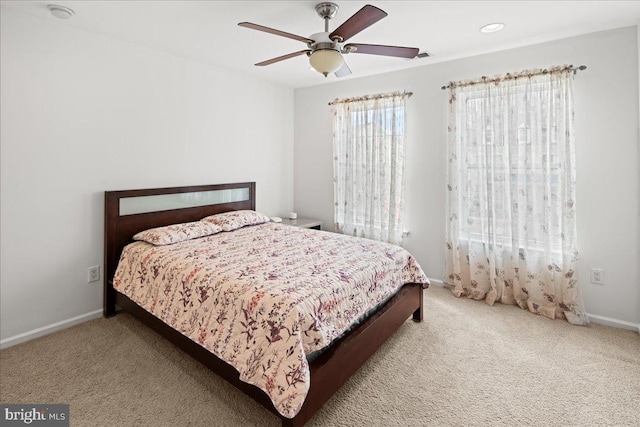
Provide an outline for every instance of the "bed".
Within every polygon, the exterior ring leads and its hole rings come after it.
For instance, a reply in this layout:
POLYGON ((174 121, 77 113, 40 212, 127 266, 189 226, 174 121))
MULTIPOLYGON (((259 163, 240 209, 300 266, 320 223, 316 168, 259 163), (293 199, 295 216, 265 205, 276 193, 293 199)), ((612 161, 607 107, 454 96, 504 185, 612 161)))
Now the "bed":
MULTIPOLYGON (((281 418, 283 426, 303 426, 370 356, 410 317, 419 322, 423 317, 423 290, 429 283, 417 264, 411 267, 411 275, 393 276, 391 269, 376 271, 382 282, 399 281, 398 277, 416 277, 409 283, 397 283, 392 293, 370 287, 363 295, 373 300, 366 302, 366 316, 362 315, 363 301, 351 304, 346 312, 354 312, 354 323, 338 310, 334 310, 341 322, 349 322, 348 327, 310 327, 296 311, 293 320, 273 322, 273 310, 266 315, 269 307, 282 307, 285 303, 268 298, 270 306, 260 312, 263 318, 251 318, 255 304, 268 290, 266 282, 281 283, 284 290, 288 289, 300 267, 295 265, 304 255, 296 251, 316 252, 315 259, 325 260, 332 254, 340 257, 339 250, 329 245, 345 245, 350 237, 267 222, 222 232, 164 247, 133 241, 133 236, 145 230, 176 224, 228 215, 255 211, 255 182, 242 183, 105 192, 105 259, 104 316, 115 316, 117 307, 130 313, 281 418), (214 295, 210 288, 186 286, 182 278, 182 291, 151 290, 151 279, 144 282, 150 288, 142 290, 131 285, 141 273, 135 256, 148 260, 158 258, 158 264, 150 268, 159 276, 171 276, 166 272, 157 273, 165 264, 175 266, 172 256, 178 252, 186 254, 193 272, 189 277, 199 274, 209 278, 227 271, 240 271, 245 288, 257 285, 253 292, 260 290, 258 297, 248 298, 252 304, 238 303, 239 308, 224 311, 235 314, 238 320, 221 322, 219 329, 206 329, 197 319, 212 318, 213 304, 232 306, 237 299, 226 300, 229 290, 214 295), (244 332, 249 321, 270 328, 265 334, 253 327, 260 339, 250 347, 249 333, 232 335, 246 338, 246 352, 260 353, 261 361, 254 362, 255 369, 246 369, 235 361, 238 343, 230 343, 231 330, 240 322, 244 332), (261 257, 248 267, 249 273, 224 258, 234 245, 244 250, 249 243, 268 245, 252 251, 261 257), (168 294, 183 295, 184 310, 170 307, 155 307, 169 299, 168 294), (265 259, 277 256, 286 250, 289 256, 280 258, 281 265, 267 266, 265 259), (275 369, 283 365, 279 384, 266 369, 275 369), (223 329, 229 333, 226 340, 212 338, 223 329), (212 266, 197 263, 202 259, 218 259, 212 266), (153 299, 140 298, 140 294, 162 295, 153 299), (196 294, 188 303, 183 291, 196 294), (264 267, 264 272, 254 271, 255 264, 264 267), (307 244, 288 244, 300 238, 307 244), (204 332, 202 336, 192 334, 191 330, 204 332), (170 313, 183 314, 182 320, 175 316, 170 313), (276 245, 277 241, 285 242, 281 248, 276 245)), ((342 292, 340 281, 348 282, 351 277, 340 277, 334 282, 325 285, 333 291, 318 294, 318 301, 326 294, 342 292)), ((374 243, 354 238, 358 243, 364 260, 374 249, 374 243)), ((396 250, 389 247, 379 249, 390 258, 396 250)), ((343 301, 350 302, 359 299, 353 294, 345 294, 343 301)), ((321 280, 309 288, 310 292, 319 292, 321 280)), ((328 307, 325 298, 315 306, 328 307)), ((296 302, 304 301, 306 297, 297 297, 296 302)), ((325 271, 329 262, 318 270, 325 271)), ((317 316, 310 323, 316 325, 317 316)))

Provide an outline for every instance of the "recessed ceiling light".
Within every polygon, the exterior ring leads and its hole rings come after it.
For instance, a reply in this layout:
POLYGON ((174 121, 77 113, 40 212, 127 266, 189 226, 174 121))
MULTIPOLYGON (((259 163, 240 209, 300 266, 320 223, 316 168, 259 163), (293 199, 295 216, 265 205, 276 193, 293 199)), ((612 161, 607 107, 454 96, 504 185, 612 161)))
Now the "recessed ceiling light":
POLYGON ((492 23, 486 25, 481 28, 480 29, 481 32, 486 33, 491 33, 496 32, 502 30, 505 26, 505 24, 501 23, 492 23))
POLYGON ((74 11, 71 9, 63 6, 55 5, 47 5, 47 7, 53 16, 62 19, 69 19, 72 15, 73 17, 74 11))

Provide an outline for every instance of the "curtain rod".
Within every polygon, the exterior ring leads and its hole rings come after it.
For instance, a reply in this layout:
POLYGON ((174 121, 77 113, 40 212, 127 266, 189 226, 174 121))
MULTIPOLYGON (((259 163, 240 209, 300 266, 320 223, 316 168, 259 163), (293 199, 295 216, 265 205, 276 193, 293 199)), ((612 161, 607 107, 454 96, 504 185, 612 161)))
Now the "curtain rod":
POLYGON ((337 98, 327 104, 332 105, 339 103, 350 102, 354 102, 374 99, 378 99, 391 97, 400 95, 410 97, 413 95, 413 92, 409 92, 405 91, 406 92, 398 92, 383 94, 372 95, 368 95, 357 97, 339 99, 337 98))
POLYGON ((441 87, 442 91, 446 89, 459 86, 461 87, 473 85, 481 83, 492 82, 503 80, 510 80, 524 77, 525 76, 529 77, 536 75, 547 74, 554 71, 573 71, 574 75, 578 71, 582 71, 588 68, 584 65, 576 67, 571 65, 557 69, 543 69, 532 72, 517 73, 513 75, 508 72, 505 76, 501 76, 490 78, 483 76, 478 81, 471 81, 451 82, 445 86, 441 87))

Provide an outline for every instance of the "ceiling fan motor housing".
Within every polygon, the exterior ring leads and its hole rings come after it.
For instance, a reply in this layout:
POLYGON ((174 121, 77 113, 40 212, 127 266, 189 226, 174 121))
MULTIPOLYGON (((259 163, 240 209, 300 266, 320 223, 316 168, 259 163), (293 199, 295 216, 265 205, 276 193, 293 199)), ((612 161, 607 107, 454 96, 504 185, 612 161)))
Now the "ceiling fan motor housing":
POLYGON ((340 44, 336 41, 331 40, 329 37, 330 32, 322 32, 313 34, 308 38, 314 40, 314 43, 309 43, 308 46, 313 51, 319 50, 323 50, 327 49, 334 50, 340 52, 341 48, 340 44))

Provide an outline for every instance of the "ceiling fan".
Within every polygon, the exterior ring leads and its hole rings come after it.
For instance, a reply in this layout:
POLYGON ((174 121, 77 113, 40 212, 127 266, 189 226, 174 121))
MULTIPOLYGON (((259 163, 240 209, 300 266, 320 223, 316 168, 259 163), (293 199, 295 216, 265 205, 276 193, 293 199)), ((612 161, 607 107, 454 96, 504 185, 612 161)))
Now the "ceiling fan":
POLYGON ((304 37, 248 22, 242 22, 237 25, 300 41, 307 43, 307 49, 274 58, 255 64, 257 66, 263 66, 306 54, 309 58, 311 66, 326 77, 333 71, 338 78, 351 74, 351 70, 344 60, 343 54, 358 53, 407 58, 415 58, 418 54, 419 48, 354 43, 342 44, 358 33, 387 16, 386 12, 372 5, 366 5, 348 19, 333 32, 329 32, 329 20, 337 15, 338 5, 328 2, 316 4, 316 10, 318 14, 325 22, 325 31, 313 34, 309 37, 304 37))

